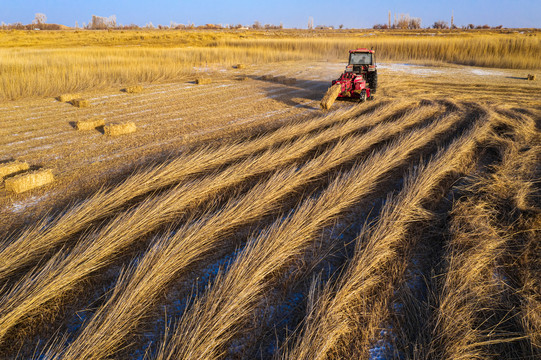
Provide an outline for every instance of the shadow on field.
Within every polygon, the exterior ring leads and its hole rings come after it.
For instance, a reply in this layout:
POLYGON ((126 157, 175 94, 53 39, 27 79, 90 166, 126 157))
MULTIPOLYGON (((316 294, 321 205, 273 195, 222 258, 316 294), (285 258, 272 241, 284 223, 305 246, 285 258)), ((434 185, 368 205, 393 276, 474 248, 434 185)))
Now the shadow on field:
POLYGON ((510 76, 506 76, 507 79, 525 80, 529 80, 528 79, 527 77, 522 77, 510 76))
POLYGON ((284 104, 290 107, 297 107, 312 110, 318 110, 320 106, 316 106, 305 104, 306 100, 317 101, 321 100, 330 84, 329 82, 325 81, 306 80, 281 77, 265 76, 255 76, 251 75, 246 77, 256 80, 266 82, 270 84, 281 85, 285 88, 278 92, 276 86, 263 87, 262 90, 266 91, 266 97, 271 98, 284 104))

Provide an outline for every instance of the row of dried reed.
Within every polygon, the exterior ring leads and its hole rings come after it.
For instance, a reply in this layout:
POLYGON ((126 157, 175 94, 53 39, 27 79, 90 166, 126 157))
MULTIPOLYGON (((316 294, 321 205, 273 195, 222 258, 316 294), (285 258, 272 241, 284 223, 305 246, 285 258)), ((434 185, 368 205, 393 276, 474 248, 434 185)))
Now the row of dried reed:
MULTIPOLYGON (((98 358, 107 357, 115 353, 129 333, 137 324, 172 280, 182 275, 186 276, 190 266, 201 261, 214 249, 228 246, 228 239, 239 226, 257 220, 279 208, 282 201, 292 194, 335 167, 355 158, 376 144, 425 119, 424 115, 433 116, 436 109, 429 108, 405 115, 395 122, 379 124, 366 134, 344 138, 331 148, 299 168, 295 166, 277 172, 267 181, 261 182, 240 198, 229 201, 223 208, 203 216, 197 221, 189 223, 171 236, 167 235, 157 240, 150 250, 126 276, 117 284, 114 294, 103 307, 101 307, 79 336, 67 350, 61 352, 66 359, 83 357, 98 358), (104 334, 114 334, 113 338, 104 334)), ((452 124, 451 120, 430 128, 436 133, 445 129, 452 124)), ((431 141, 425 136, 419 136, 424 142, 431 141)), ((396 146, 394 156, 400 152, 396 146)), ((255 164, 250 166, 262 166, 255 164)))
MULTIPOLYGON (((291 144, 286 143, 279 148, 274 148, 230 166, 223 171, 195 180, 180 184, 165 194, 148 198, 135 208, 120 213, 99 230, 82 237, 74 248, 65 256, 55 256, 32 276, 31 280, 22 281, 0 298, 0 338, 24 316, 36 311, 44 303, 59 296, 68 291, 84 277, 110 263, 139 238, 153 231, 174 219, 186 214, 192 209, 214 197, 225 189, 233 187, 250 178, 288 164, 304 156, 315 148, 332 139, 337 139, 367 125, 367 121, 378 122, 382 120, 381 114, 374 114, 332 127, 314 135, 308 134, 291 144)), ((399 124, 384 123, 377 126, 364 136, 349 138, 348 145, 352 149, 364 149, 414 124, 425 116, 432 115, 437 109, 421 108, 415 112, 419 117, 413 116, 399 124)), ((321 174, 336 165, 336 161, 343 162, 352 157, 356 153, 344 154, 347 145, 341 145, 339 155, 334 162, 325 162, 323 157, 315 174, 321 174)), ((309 181, 304 177, 298 176, 304 182, 309 181)), ((290 189, 288 184, 282 191, 290 189)), ((270 201, 269 207, 276 204, 270 201)), ((387 115, 393 114, 390 110, 387 115)))
POLYGON ((408 254, 416 242, 413 228, 431 219, 432 213, 425 208, 426 204, 439 199, 442 195, 439 185, 450 176, 462 173, 471 167, 477 147, 477 141, 485 136, 488 126, 485 117, 476 123, 472 129, 455 141, 446 149, 442 150, 425 166, 420 167, 408 177, 403 189, 397 196, 387 201, 377 222, 373 227, 365 228, 358 238, 356 252, 348 267, 335 286, 328 284, 306 316, 307 321, 292 348, 283 350, 283 357, 293 359, 362 358, 369 358, 369 348, 378 337, 383 323, 389 318, 392 306, 390 302, 400 282, 404 280, 408 254))
MULTIPOLYGON (((135 198, 157 190, 183 181, 196 174, 207 172, 222 165, 242 158, 294 138, 340 122, 355 115, 359 110, 340 111, 324 116, 315 118, 308 122, 301 121, 283 127, 273 132, 249 141, 229 143, 218 148, 205 148, 174 159, 164 164, 134 174, 113 188, 100 190, 89 198, 69 208, 62 214, 52 219, 46 219, 31 226, 11 241, 7 242, 0 251, 0 281, 6 279, 42 257, 50 251, 65 243, 73 235, 83 230, 96 221, 110 215, 116 210, 135 198)), ((378 112, 365 118, 364 126, 371 126, 383 120, 394 112, 400 112, 414 103, 395 103, 378 112)), ((331 140, 338 137, 329 135, 331 140)), ((315 141, 312 146, 319 146, 315 141)))

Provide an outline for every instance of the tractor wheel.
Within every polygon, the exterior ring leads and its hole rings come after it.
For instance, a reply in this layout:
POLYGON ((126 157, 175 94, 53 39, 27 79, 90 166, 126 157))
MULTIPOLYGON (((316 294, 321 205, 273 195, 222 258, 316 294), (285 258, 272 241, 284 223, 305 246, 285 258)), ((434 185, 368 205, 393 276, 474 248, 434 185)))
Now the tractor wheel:
POLYGON ((369 85, 371 93, 373 93, 375 94, 377 89, 378 79, 377 70, 374 72, 373 72, 369 79, 369 85))

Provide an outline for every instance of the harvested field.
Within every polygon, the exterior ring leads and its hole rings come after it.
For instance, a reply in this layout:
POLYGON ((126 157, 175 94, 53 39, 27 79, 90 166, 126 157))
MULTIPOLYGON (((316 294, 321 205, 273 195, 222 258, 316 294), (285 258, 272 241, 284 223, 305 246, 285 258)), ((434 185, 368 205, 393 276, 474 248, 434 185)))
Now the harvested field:
POLYGON ((229 64, 227 71, 212 73, 212 86, 196 86, 193 80, 145 85, 145 92, 128 94, 115 88, 81 94, 93 107, 77 109, 49 98, 0 103, 3 113, 0 135, 0 171, 11 164, 37 164, 45 169, 54 169, 55 179, 51 185, 15 194, 7 183, 35 173, 8 175, 27 169, 5 170, 6 188, 0 191, 0 359, 342 359, 439 359, 540 358, 541 192, 541 84, 524 80, 524 70, 481 69, 464 66, 441 67, 387 63, 380 64, 378 98, 364 103, 338 100, 324 112, 319 108, 322 96, 344 68, 343 63, 304 61, 248 66, 240 73, 229 64), (102 136, 107 135, 136 131, 127 136, 102 136), (99 131, 73 131, 82 127, 99 131))

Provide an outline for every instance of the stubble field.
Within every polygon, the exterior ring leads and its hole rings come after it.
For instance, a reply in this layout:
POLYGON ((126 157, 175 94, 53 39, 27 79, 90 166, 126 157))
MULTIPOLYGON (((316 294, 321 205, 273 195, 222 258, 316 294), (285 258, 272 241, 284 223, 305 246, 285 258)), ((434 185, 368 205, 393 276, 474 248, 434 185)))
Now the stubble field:
POLYGON ((339 100, 328 113, 319 109, 319 101, 345 64, 332 58, 243 61, 245 68, 234 68, 229 64, 201 64, 193 71, 143 83, 142 93, 121 93, 121 86, 77 88, 90 107, 78 108, 49 96, 36 94, 0 103, 0 162, 25 161, 33 168, 53 169, 56 181, 42 188, 16 195, 0 187, 0 358, 81 359, 490 359, 506 358, 533 359, 541 356, 541 250, 540 164, 541 88, 539 80, 525 81, 525 74, 537 72, 541 65, 498 68, 394 61, 381 55, 376 99, 362 104, 339 100), (135 122, 137 131, 116 137, 106 136, 102 128, 85 131, 75 130, 77 121, 101 117, 107 122, 135 122), (213 78, 210 84, 198 85, 192 80, 201 75, 213 78))

